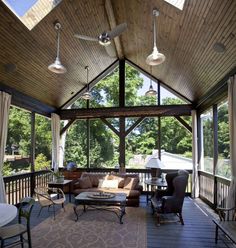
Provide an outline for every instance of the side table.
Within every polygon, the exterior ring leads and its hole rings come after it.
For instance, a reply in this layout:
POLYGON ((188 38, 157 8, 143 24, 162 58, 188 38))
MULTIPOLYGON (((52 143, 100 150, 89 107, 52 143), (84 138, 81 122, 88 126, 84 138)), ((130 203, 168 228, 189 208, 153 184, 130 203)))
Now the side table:
POLYGON ((151 185, 151 197, 154 195, 156 187, 157 188, 165 188, 167 187, 167 183, 166 180, 162 180, 161 178, 156 178, 158 179, 148 179, 143 182, 147 185, 147 189, 148 193, 147 191, 146 201, 148 205, 148 202, 151 198, 149 198, 149 193, 150 191, 149 190, 151 185))
POLYGON ((49 187, 54 188, 59 188, 64 191, 64 186, 69 185, 69 202, 71 202, 71 190, 72 192, 71 187, 71 185, 73 180, 65 180, 62 182, 52 181, 48 182, 48 187, 51 188, 49 187))

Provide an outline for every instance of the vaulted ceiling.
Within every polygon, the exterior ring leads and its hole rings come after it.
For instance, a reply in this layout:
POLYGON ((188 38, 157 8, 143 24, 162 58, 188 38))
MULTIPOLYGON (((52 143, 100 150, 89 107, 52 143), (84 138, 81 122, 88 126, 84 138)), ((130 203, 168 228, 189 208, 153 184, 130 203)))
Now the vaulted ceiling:
POLYGON ((26 28, 4 4, 0 1, 0 84, 11 87, 46 104, 57 108, 61 106, 86 85, 86 74, 85 65, 90 67, 89 82, 95 78, 115 61, 119 58, 126 58, 150 73, 150 68, 145 62, 147 56, 152 52, 153 42, 152 9, 156 8, 160 10, 160 15, 157 19, 158 36, 157 41, 158 50, 166 55, 166 60, 163 64, 153 67, 152 74, 167 85, 183 95, 191 101, 197 101, 222 79, 236 67, 236 0, 186 0, 182 11, 167 3, 163 0, 64 0, 30 31, 26 28), (75 33, 95 37, 102 32, 106 31, 123 22, 127 22, 128 28, 112 45, 118 56, 110 57, 104 48, 96 42, 80 40, 74 37, 75 33), (67 68, 67 73, 60 75, 50 72, 47 67, 55 60, 56 52, 56 34, 53 23, 58 19, 62 26, 60 49, 60 56, 62 64, 67 68), (213 46, 216 42, 221 43, 225 46, 225 52, 219 53, 214 50, 213 46), (8 64, 16 65, 15 71, 8 68, 8 64))

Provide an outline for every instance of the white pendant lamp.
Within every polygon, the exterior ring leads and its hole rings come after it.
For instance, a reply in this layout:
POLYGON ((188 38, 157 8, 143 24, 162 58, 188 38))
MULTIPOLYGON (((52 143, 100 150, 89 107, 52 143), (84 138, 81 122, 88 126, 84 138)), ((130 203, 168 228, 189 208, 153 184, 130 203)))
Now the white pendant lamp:
POLYGON ((156 43, 157 34, 156 27, 156 22, 155 17, 158 16, 159 16, 159 11, 156 9, 154 9, 153 12, 153 17, 154 15, 153 21, 153 25, 154 43, 153 52, 147 57, 146 62, 149 65, 153 66, 158 65, 164 62, 165 60, 165 56, 161 53, 158 51, 156 43))
POLYGON ((86 100, 91 100, 92 98, 92 96, 89 90, 89 67, 87 66, 85 67, 87 74, 87 87, 86 92, 80 97, 86 100))
POLYGON ((59 44, 60 40, 60 34, 61 24, 58 22, 56 22, 54 26, 56 31, 57 31, 57 55, 55 60, 54 63, 50 64, 48 67, 49 70, 55 73, 60 74, 66 73, 67 70, 61 63, 59 56, 60 42, 59 44))

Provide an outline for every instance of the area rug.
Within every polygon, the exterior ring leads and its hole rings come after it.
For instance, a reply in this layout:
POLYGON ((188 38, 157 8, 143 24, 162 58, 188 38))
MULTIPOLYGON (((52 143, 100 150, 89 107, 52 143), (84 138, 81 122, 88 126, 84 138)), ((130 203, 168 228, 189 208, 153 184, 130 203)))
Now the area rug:
POLYGON ((120 224, 117 216, 113 213, 105 211, 100 211, 96 210, 92 211, 88 211, 80 216, 78 221, 75 223, 75 215, 73 211, 73 205, 69 203, 66 207, 66 211, 60 210, 55 220, 50 217, 33 228, 31 232, 33 248, 41 247, 46 248, 90 248, 143 248, 147 247, 146 226, 146 210, 142 208, 126 207, 126 213, 123 218, 123 224, 120 224))

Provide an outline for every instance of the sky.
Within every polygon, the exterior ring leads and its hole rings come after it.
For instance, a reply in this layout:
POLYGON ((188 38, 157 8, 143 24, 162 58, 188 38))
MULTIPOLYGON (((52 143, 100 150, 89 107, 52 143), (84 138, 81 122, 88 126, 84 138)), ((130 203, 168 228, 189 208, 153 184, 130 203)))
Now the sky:
POLYGON ((24 14, 39 0, 4 0, 5 4, 6 2, 16 14, 21 17, 25 15, 24 14))

